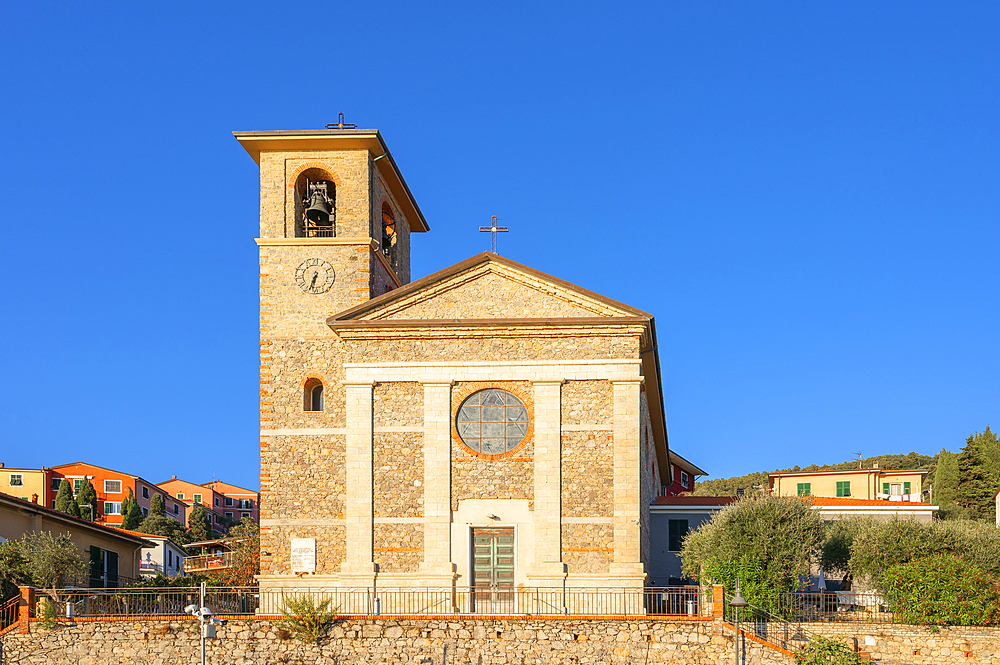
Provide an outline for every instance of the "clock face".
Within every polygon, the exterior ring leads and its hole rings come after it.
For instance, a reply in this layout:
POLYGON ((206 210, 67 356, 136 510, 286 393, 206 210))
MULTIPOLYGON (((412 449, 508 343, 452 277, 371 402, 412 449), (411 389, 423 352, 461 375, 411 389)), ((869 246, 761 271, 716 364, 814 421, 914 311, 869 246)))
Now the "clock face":
POLYGON ((296 270, 295 277, 296 284, 305 292, 312 294, 320 294, 330 290, 335 280, 335 272, 333 268, 328 262, 317 258, 311 258, 302 262, 296 270))

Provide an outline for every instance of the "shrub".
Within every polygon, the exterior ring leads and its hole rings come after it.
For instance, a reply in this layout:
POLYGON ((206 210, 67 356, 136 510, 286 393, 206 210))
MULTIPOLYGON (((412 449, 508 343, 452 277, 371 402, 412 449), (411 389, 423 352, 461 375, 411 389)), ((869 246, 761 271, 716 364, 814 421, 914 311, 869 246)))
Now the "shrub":
POLYGON ((1000 616, 1000 593, 994 577, 977 566, 951 554, 945 554, 921 558, 892 566, 881 576, 881 586, 888 596, 891 609, 908 623, 947 625, 996 625, 1000 616))
POLYGON ((306 594, 286 598, 281 612, 284 618, 277 626, 279 630, 287 631, 303 642, 312 642, 317 643, 323 631, 335 620, 339 613, 339 606, 329 610, 331 599, 326 599, 318 603, 313 595, 306 594))
POLYGON ((835 639, 821 636, 815 636, 808 643, 795 653, 796 662, 800 665, 861 665, 866 662, 862 657, 845 644, 835 639))

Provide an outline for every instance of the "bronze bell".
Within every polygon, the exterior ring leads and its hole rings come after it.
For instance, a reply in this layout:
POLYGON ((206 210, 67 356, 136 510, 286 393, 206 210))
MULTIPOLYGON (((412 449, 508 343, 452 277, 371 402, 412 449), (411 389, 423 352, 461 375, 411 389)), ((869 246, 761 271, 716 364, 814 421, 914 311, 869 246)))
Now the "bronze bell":
POLYGON ((321 191, 313 190, 309 199, 307 208, 304 213, 306 218, 312 225, 319 226, 328 226, 330 222, 331 209, 327 198, 321 191))

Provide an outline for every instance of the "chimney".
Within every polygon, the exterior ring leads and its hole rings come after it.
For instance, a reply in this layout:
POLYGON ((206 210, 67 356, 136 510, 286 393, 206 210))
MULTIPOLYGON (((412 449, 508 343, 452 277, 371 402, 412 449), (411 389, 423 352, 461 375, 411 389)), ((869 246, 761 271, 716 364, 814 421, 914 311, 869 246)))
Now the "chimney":
POLYGON ((177 476, 176 475, 172 475, 172 480, 176 480, 177 478, 177 476))
POLYGON ((31 496, 31 499, 32 503, 37 504, 38 502, 38 494, 34 492, 31 496))
POLYGON ((4 468, 4 464, 2 463, 0 463, 0 468, 4 468))

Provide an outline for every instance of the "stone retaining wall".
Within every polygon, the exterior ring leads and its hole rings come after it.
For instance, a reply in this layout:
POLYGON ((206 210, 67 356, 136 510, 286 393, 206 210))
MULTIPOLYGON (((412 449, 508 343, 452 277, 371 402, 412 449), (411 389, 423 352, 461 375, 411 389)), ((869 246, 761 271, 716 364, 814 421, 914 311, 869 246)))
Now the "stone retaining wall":
POLYGON ((850 623, 813 623, 802 625, 810 633, 840 638, 860 651, 870 654, 874 661, 886 663, 903 663, 917 665, 961 664, 966 665, 1000 665, 1000 629, 989 627, 939 627, 905 625, 850 623))
MULTIPOLYGON (((305 645, 290 637, 269 620, 235 620, 218 629, 218 639, 208 640, 207 661, 213 665, 269 665, 277 663, 321 665, 375 663, 506 665, 511 664, 583 665, 641 665, 658 663, 681 665, 730 665, 734 658, 732 632, 713 622, 540 619, 384 619, 342 620, 316 645, 305 645)), ((2 638, 4 663, 33 663, 87 665, 188 665, 198 661, 199 641, 197 623, 192 620, 150 621, 76 622, 45 632, 33 624, 31 634, 10 633, 2 638)), ((791 665, 792 658, 748 641, 745 665, 791 665)))

